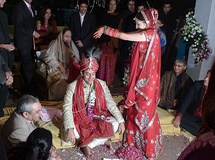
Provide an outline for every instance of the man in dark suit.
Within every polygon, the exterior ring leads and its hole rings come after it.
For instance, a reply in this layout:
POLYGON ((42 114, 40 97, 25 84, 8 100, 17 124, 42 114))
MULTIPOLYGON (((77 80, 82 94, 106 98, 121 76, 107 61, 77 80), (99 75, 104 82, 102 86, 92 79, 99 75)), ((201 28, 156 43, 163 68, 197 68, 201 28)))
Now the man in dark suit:
POLYGON ((33 7, 31 7, 31 4, 32 0, 22 0, 15 6, 13 14, 13 20, 15 29, 14 32, 15 41, 15 45, 18 49, 20 55, 21 65, 21 85, 23 94, 27 93, 31 93, 32 91, 32 82, 34 70, 33 47, 33 37, 38 39, 39 35, 35 30, 35 16, 33 7))
MULTIPOLYGON (((8 92, 8 85, 9 85, 8 81, 11 81, 12 84, 13 78, 11 75, 11 71, 13 63, 13 55, 10 51, 14 50, 15 49, 13 44, 10 44, 11 42, 9 35, 8 24, 8 17, 6 13, 1 10, 0 11, 0 117, 4 116, 3 108, 5 104, 7 98, 8 92)), ((3 8, 5 1, 0 0, 0 8, 3 8)))
POLYGON ((206 92, 208 86, 211 73, 209 70, 204 80, 199 81, 195 81, 189 90, 187 94, 184 98, 178 110, 175 118, 173 121, 173 125, 176 127, 180 127, 186 130, 192 134, 196 136, 197 133, 199 128, 202 121, 202 104, 204 96, 206 92))
POLYGON ((88 0, 79 0, 79 12, 76 12, 71 15, 70 19, 70 23, 69 28, 72 32, 72 38, 79 50, 80 58, 81 60, 83 52, 86 56, 86 51, 93 46, 94 42, 93 37, 93 33, 95 32, 96 28, 96 18, 94 14, 87 12, 88 4, 88 0))
POLYGON ((8 66, 4 60, 1 56, 0 54, 0 117, 3 117, 4 115, 3 108, 6 102, 7 97, 7 93, 8 89, 7 86, 12 84, 13 83, 13 79, 11 71, 8 66))
MULTIPOLYGON (((13 51, 15 48, 13 44, 11 44, 11 40, 9 36, 8 23, 8 17, 6 13, 1 10, 0 11, 0 54, 9 67, 11 69, 12 69, 13 61, 14 58, 12 53, 9 51, 13 51)), ((0 8, 3 8, 3 6, 5 2, 6 1, 0 1, 0 8)))

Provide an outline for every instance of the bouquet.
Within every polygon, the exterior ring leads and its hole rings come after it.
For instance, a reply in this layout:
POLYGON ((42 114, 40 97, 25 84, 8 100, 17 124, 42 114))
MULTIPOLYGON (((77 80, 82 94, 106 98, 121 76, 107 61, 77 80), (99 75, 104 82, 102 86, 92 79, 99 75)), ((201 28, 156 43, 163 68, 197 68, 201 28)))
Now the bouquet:
POLYGON ((191 11, 186 14, 186 20, 185 24, 182 29, 182 34, 185 40, 186 41, 193 40, 192 47, 193 52, 192 54, 195 58, 195 59, 194 63, 197 65, 205 59, 208 59, 209 55, 213 52, 212 51, 209 46, 209 40, 207 36, 204 32, 202 27, 201 26, 197 21, 193 12, 191 11))

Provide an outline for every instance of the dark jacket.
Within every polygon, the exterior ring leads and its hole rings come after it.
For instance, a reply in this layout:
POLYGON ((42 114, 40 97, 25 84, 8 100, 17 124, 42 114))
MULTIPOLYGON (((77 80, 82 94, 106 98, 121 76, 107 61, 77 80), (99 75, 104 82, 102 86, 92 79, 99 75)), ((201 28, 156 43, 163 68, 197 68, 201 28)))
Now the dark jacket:
POLYGON ((93 46, 94 43, 93 34, 96 30, 96 18, 94 14, 90 13, 87 12, 84 17, 84 20, 82 26, 81 25, 80 19, 79 12, 76 12, 72 14, 71 13, 70 20, 69 28, 72 32, 72 38, 75 43, 77 40, 81 40, 81 41, 83 44, 85 49, 87 49, 93 46))
MULTIPOLYGON (((36 27, 35 21, 35 15, 33 18, 31 13, 24 2, 22 0, 15 6, 13 14, 14 30, 15 46, 19 49, 32 49, 33 47, 33 33, 36 27)), ((32 6, 32 10, 34 14, 34 9, 32 6)))
MULTIPOLYGON (((6 13, 0 10, 0 44, 10 44, 11 42, 11 40, 9 36, 8 21, 8 17, 6 13)), ((14 57, 12 53, 4 49, 0 49, 0 54, 4 60, 8 65, 12 70, 13 61, 14 57)))
POLYGON ((182 114, 182 115, 186 112, 190 113, 190 114, 194 113, 197 109, 198 108, 200 107, 205 90, 204 87, 204 81, 202 80, 200 81, 195 81, 183 99, 182 102, 177 111, 178 114, 182 114))
POLYGON ((180 104, 180 102, 186 93, 189 89, 193 82, 191 78, 185 73, 187 72, 182 72, 180 76, 181 76, 180 85, 181 86, 176 86, 177 77, 174 71, 175 70, 171 70, 164 73, 161 80, 161 95, 160 99, 159 106, 163 108, 173 108, 173 102, 175 98, 176 90, 175 88, 178 87, 181 89, 179 91, 180 93, 176 99, 178 99, 180 104))
POLYGON ((1 56, 0 54, 0 85, 5 84, 6 80, 5 72, 10 72, 10 70, 8 66, 4 60, 1 56))

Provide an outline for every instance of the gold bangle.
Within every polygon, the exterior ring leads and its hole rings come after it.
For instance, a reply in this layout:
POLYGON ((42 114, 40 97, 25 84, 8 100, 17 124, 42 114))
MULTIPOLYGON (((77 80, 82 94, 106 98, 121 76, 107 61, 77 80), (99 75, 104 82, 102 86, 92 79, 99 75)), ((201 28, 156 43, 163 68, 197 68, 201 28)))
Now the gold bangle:
POLYGON ((102 33, 107 34, 107 32, 108 28, 110 27, 105 25, 104 28, 104 32, 102 33))

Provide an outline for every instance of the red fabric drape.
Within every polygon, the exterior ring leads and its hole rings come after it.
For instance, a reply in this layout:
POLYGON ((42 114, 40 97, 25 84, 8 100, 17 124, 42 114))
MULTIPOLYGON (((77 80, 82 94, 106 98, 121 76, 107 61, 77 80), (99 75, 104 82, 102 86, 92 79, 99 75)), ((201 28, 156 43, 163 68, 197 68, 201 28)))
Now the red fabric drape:
MULTIPOLYGON (((76 126, 76 128, 80 136, 80 147, 85 146, 91 142, 94 138, 101 138, 112 137, 114 134, 112 124, 101 119, 96 119, 90 120, 92 119, 88 118, 84 100, 84 93, 83 80, 81 77, 79 80, 78 78, 73 98, 73 110, 74 122, 76 126)), ((95 79, 94 82, 96 93, 96 101, 94 106, 93 113, 99 116, 103 115, 106 117, 110 116, 110 115, 106 106, 105 95, 103 94, 105 94, 101 85, 98 80, 95 79)))
POLYGON ((148 158, 153 158, 158 156, 162 150, 161 129, 156 109, 160 96, 160 72, 161 52, 160 39, 158 33, 153 29, 155 24, 152 18, 156 18, 156 12, 153 10, 144 10, 144 14, 149 20, 147 24, 148 29, 144 30, 142 34, 146 35, 148 42, 137 42, 132 53, 130 76, 128 87, 128 92, 127 97, 125 102, 128 107, 127 113, 126 128, 126 132, 125 145, 134 146, 141 151, 148 158), (150 12, 155 15, 150 16, 150 12))
POLYGON ((70 83, 76 79, 80 74, 80 67, 78 63, 73 60, 75 59, 71 58, 70 60, 69 75, 67 82, 70 83))

